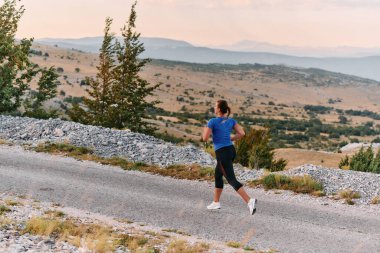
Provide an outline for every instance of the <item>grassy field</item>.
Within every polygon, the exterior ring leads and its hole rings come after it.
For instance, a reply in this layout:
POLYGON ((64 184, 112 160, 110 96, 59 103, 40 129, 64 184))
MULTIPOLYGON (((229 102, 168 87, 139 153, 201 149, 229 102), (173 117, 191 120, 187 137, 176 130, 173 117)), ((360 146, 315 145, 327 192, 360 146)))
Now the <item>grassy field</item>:
MULTIPOLYGON (((282 66, 244 65, 198 64, 154 60, 144 68, 141 75, 151 83, 163 83, 151 99, 158 99, 163 102, 157 106, 163 110, 156 113, 150 121, 157 124, 161 135, 172 136, 178 140, 198 142, 203 128, 209 118, 213 116, 210 112, 216 99, 226 99, 230 104, 235 117, 240 117, 240 123, 248 127, 255 127, 260 124, 246 122, 258 120, 264 124, 275 124, 274 133, 276 148, 293 147, 289 150, 278 149, 276 153, 289 161, 288 168, 307 163, 319 164, 330 167, 336 167, 342 155, 336 152, 344 143, 357 142, 370 142, 376 138, 380 129, 380 117, 376 117, 380 111, 378 82, 341 74, 312 69, 299 69, 282 66), (312 124, 313 119, 319 119, 321 123, 317 130, 312 126, 302 130, 287 128, 279 131, 278 126, 285 125, 292 120, 299 122, 308 121, 312 124), (341 128, 346 128, 355 127, 357 134, 339 134, 341 128), (367 110, 373 114, 358 115, 345 112, 348 110, 362 111, 367 110), (327 133, 322 131, 328 126, 338 133, 327 133), (314 151, 306 151, 300 149, 334 151, 335 153, 329 153, 314 151), (365 131, 372 130, 371 134, 365 133, 361 127, 369 123, 365 131), (313 110, 306 110, 304 106, 314 106, 313 110), (346 118, 346 123, 341 122, 342 115, 346 118), (308 136, 305 140, 302 136, 308 136)), ((76 98, 87 95, 87 86, 82 83, 86 76, 95 76, 98 55, 79 51, 35 44, 33 48, 42 52, 42 56, 30 54, 32 61, 42 66, 54 66, 61 69, 58 91, 58 99, 49 105, 71 107, 63 100, 72 97, 76 98)))

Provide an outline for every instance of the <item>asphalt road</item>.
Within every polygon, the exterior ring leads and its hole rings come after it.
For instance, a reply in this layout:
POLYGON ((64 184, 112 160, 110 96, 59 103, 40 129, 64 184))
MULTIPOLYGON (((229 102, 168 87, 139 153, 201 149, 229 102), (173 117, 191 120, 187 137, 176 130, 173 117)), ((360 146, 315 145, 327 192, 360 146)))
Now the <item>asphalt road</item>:
POLYGON ((253 216, 249 215, 247 206, 228 185, 221 198, 222 210, 208 211, 205 206, 212 200, 212 191, 213 187, 212 183, 172 179, 138 172, 127 172, 117 168, 99 165, 92 162, 74 160, 74 159, 26 151, 18 147, 0 146, 0 192, 11 192, 19 194, 27 194, 42 201, 49 201, 111 216, 127 218, 137 222, 144 222, 158 227, 178 229, 203 238, 224 241, 241 241, 260 249, 274 248, 282 252, 380 252, 380 216, 357 209, 351 211, 346 208, 342 210, 331 206, 313 205, 309 203, 300 203, 292 201, 280 201, 256 190, 247 190, 259 200, 257 213, 253 216))

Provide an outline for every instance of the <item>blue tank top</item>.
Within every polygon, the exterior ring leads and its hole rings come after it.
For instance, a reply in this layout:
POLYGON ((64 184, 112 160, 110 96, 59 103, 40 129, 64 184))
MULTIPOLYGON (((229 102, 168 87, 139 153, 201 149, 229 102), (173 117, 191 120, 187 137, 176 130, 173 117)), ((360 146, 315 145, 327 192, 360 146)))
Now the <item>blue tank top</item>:
POLYGON ((234 119, 230 118, 222 117, 216 117, 218 118, 213 118, 208 121, 207 126, 208 128, 212 129, 214 148, 215 151, 223 147, 233 145, 231 139, 230 141, 230 137, 232 130, 237 123, 234 119))

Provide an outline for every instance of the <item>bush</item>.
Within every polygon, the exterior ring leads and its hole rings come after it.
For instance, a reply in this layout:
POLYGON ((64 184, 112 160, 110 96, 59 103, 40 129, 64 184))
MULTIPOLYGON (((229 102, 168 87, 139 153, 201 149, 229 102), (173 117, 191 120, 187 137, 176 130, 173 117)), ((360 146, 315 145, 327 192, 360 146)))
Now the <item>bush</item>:
POLYGON ((348 169, 349 167, 349 157, 347 155, 343 158, 342 158, 338 166, 340 169, 348 169))
POLYGON ((265 176, 258 181, 264 186, 265 189, 276 189, 291 190, 298 193, 309 193, 322 192, 323 188, 322 184, 316 181, 309 176, 308 175, 304 176, 296 176, 290 177, 283 175, 275 174, 271 173, 271 174, 265 176))
POLYGON ((351 170, 376 173, 380 174, 380 148, 378 151, 376 155, 375 156, 373 151, 372 146, 369 146, 365 151, 363 147, 349 159, 347 155, 343 158, 341 160, 339 164, 339 168, 343 169, 347 169, 348 168, 351 170))
POLYGON ((285 168, 287 164, 287 160, 286 160, 282 158, 281 158, 277 160, 272 162, 272 165, 269 170, 272 172, 281 171, 285 169, 283 168, 285 168))
POLYGON ((58 118, 58 115, 57 110, 53 109, 48 111, 42 108, 36 108, 38 109, 31 110, 27 110, 23 115, 23 116, 30 117, 38 119, 45 119, 54 118, 58 118))
POLYGON ((274 160, 274 154, 273 147, 269 146, 270 134, 268 129, 263 130, 251 129, 245 136, 236 142, 236 149, 237 157, 236 161, 244 166, 247 166, 254 169, 266 168, 272 171, 279 171, 284 169, 287 165, 287 161, 283 159, 274 160))
POLYGON ((380 149, 379 149, 376 155, 372 160, 370 166, 369 171, 375 173, 380 174, 380 149))
POLYGON ((374 159, 374 154, 371 146, 364 150, 363 146, 356 154, 355 153, 352 157, 349 164, 350 168, 350 170, 358 171, 369 172, 370 171, 370 167, 373 157, 374 159))

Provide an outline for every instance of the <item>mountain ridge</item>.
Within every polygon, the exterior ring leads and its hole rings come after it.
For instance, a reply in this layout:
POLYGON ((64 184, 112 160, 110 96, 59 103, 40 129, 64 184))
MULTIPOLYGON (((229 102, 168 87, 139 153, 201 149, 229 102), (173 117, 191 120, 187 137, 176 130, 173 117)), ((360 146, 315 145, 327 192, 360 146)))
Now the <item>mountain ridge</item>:
MULTIPOLYGON (((238 52, 212 48, 195 46, 185 41, 159 38, 143 38, 140 39, 144 44, 146 50, 142 53, 141 57, 174 61, 197 63, 249 64, 257 64, 275 65, 282 64, 282 65, 306 68, 315 68, 372 79, 380 81, 380 72, 377 66, 380 66, 380 56, 352 57, 330 57, 318 58, 307 56, 296 56, 267 52, 238 52)), ((102 41, 102 37, 88 37, 81 39, 44 39, 36 40, 38 43, 72 49, 73 48, 84 51, 98 53, 102 41)))

